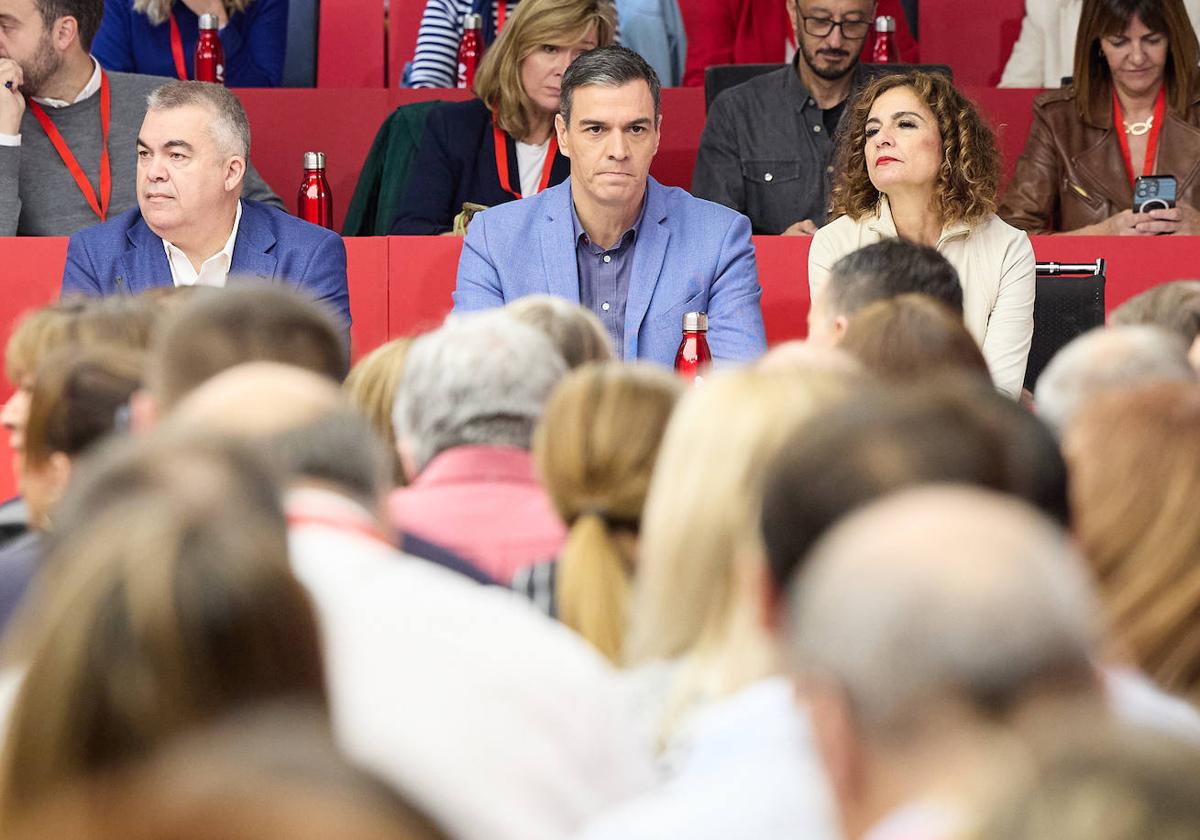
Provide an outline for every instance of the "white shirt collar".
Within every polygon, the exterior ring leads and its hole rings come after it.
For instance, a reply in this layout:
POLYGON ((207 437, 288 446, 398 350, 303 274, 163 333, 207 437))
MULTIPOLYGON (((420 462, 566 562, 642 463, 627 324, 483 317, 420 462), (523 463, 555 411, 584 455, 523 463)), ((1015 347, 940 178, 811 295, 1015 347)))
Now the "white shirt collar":
POLYGON ((175 286, 203 286, 224 287, 230 270, 242 212, 242 205, 239 199, 237 206, 232 230, 223 248, 218 252, 205 260, 198 272, 193 268, 191 262, 183 251, 164 239, 163 243, 175 286))
POLYGON ((95 59, 90 57, 94 67, 93 73, 88 82, 72 102, 48 98, 33 97, 34 101, 46 107, 55 108, 62 108, 85 100, 98 92, 101 85, 101 69, 99 64, 95 59))

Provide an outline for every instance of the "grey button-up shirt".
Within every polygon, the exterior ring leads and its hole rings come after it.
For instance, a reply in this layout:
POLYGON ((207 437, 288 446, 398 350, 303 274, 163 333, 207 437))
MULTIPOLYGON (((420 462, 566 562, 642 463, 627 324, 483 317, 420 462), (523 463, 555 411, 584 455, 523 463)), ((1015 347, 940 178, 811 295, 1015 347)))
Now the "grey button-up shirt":
POLYGON ((624 358, 625 318, 632 265, 637 238, 645 212, 645 200, 634 224, 622 234, 616 245, 606 251, 592 242, 582 227, 572 201, 571 211, 576 247, 575 251, 579 280, 580 304, 598 315, 612 339, 615 350, 619 357, 624 358))
MULTIPOLYGON (((700 142, 691 191, 695 196, 720 203, 749 216, 754 234, 779 234, 796 222, 811 218, 818 226, 825 224, 829 204, 834 140, 824 121, 824 112, 816 104, 792 64, 757 77, 721 93, 712 104, 700 142)), ((855 67, 855 84, 861 79, 861 67, 855 67)))

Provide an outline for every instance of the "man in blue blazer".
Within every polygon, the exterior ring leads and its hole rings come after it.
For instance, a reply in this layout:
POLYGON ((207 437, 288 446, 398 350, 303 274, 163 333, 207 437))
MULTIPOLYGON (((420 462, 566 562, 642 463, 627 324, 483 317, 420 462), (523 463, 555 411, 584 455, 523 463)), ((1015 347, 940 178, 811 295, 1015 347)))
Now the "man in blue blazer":
POLYGON ((137 192, 138 206, 100 225, 82 230, 70 237, 61 294, 104 295, 139 292, 159 286, 201 285, 224 286, 228 280, 284 280, 327 306, 343 323, 348 338, 350 320, 345 247, 339 235, 266 205, 240 198, 250 141, 248 121, 238 99, 222 86, 193 82, 169 82, 153 92, 138 138, 137 192))
POLYGON ((461 255, 454 298, 455 312, 496 307, 528 294, 556 294, 591 309, 602 320, 621 356, 672 364, 681 337, 684 312, 707 311, 710 349, 717 360, 742 361, 753 359, 766 350, 756 263, 748 219, 727 208, 694 198, 682 189, 664 187, 649 176, 649 167, 658 146, 660 117, 659 82, 652 68, 635 52, 615 45, 580 55, 561 79, 561 113, 555 118, 560 148, 571 160, 571 177, 562 184, 534 196, 483 211, 471 222, 461 255))

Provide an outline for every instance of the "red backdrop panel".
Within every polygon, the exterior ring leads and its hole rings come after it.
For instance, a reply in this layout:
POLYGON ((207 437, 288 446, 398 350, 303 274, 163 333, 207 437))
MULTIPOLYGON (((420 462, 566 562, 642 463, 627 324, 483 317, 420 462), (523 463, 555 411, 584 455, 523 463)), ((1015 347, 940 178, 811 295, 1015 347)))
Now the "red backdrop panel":
POLYGON ((401 81, 404 65, 413 58, 422 15, 426 4, 424 0, 391 0, 388 11, 387 37, 388 43, 388 87, 398 87, 401 81))
POLYGON ((318 88, 381 88, 386 85, 385 66, 385 21, 383 0, 327 0, 320 3, 318 17, 317 82, 318 88))
POLYGON ((391 336, 410 336, 437 327, 450 311, 457 267, 462 242, 461 238, 449 236, 432 236, 428 237, 388 237, 389 249, 389 328, 391 336))
POLYGON ((388 340, 389 298, 388 269, 389 262, 388 243, 385 238, 345 238, 352 322, 351 335, 352 355, 353 361, 388 340))
POLYGON ((956 84, 993 85, 998 83, 1011 49, 1019 34, 1025 0, 991 0, 985 3, 956 0, 920 0, 920 52, 923 63, 946 64, 953 68, 956 84))

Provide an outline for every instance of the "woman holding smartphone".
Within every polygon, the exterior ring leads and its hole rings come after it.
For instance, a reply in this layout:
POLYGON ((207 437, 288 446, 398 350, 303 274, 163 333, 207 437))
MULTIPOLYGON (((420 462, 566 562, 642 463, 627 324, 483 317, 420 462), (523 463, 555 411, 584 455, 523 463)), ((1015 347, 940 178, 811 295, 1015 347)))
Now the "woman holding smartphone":
POLYGON ((1027 143, 998 214, 1009 223, 1031 233, 1065 232, 1079 235, 1200 234, 1200 128, 1200 49, 1182 0, 1084 0, 1074 63, 1074 83, 1069 87, 1043 94, 1034 101, 1034 118, 1027 143), (1135 213, 1134 183, 1139 176, 1172 176, 1176 181, 1176 204, 1171 208, 1135 213))

